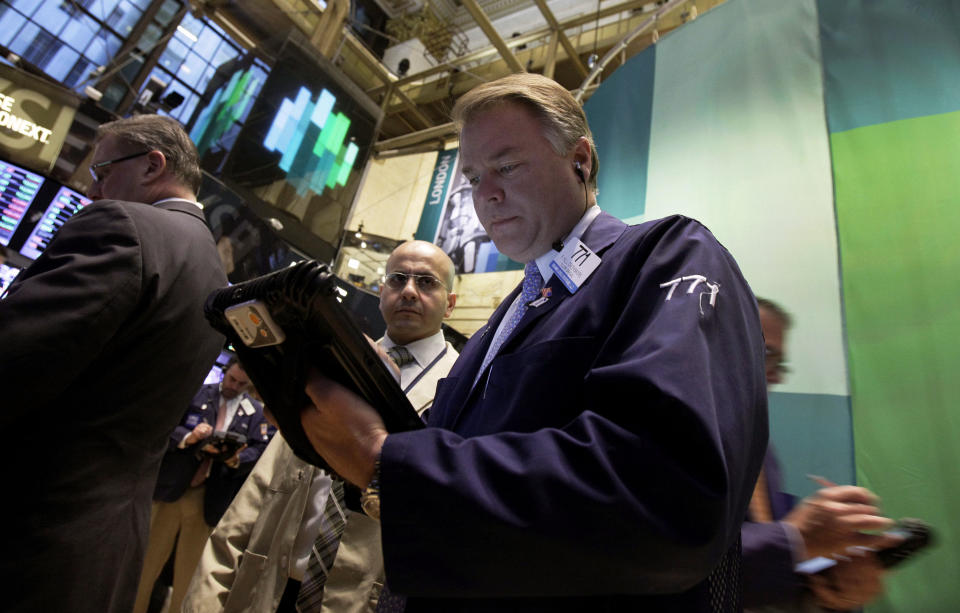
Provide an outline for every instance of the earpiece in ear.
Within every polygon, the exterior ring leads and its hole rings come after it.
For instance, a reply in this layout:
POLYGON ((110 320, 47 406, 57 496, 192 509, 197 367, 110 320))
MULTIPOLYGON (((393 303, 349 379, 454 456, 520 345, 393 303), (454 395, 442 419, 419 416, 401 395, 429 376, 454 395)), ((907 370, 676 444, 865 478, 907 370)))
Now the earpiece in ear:
POLYGON ((585 179, 584 174, 581 167, 581 163, 578 161, 574 161, 574 172, 579 178, 582 183, 585 183, 585 179))

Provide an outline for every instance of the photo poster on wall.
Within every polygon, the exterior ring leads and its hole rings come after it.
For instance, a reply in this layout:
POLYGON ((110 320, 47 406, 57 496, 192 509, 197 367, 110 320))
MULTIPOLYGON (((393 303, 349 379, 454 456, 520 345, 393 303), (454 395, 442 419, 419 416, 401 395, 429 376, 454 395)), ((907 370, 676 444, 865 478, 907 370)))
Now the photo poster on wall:
POLYGON ((439 153, 432 176, 428 193, 415 238, 436 244, 453 260, 457 274, 483 273, 522 269, 523 265, 500 253, 480 223, 474 208, 471 186, 461 171, 461 164, 458 147, 439 153))

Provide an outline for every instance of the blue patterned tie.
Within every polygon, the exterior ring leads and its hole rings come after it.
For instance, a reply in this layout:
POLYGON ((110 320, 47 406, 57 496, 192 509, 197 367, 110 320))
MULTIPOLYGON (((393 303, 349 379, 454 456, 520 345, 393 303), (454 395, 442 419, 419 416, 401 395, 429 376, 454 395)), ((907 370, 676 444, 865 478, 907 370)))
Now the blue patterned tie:
POLYGON ((503 344, 520 322, 527 310, 528 303, 534 300, 540 293, 544 280, 535 261, 526 263, 519 302, 516 309, 492 342, 489 350, 477 374, 477 381, 484 372, 503 344))

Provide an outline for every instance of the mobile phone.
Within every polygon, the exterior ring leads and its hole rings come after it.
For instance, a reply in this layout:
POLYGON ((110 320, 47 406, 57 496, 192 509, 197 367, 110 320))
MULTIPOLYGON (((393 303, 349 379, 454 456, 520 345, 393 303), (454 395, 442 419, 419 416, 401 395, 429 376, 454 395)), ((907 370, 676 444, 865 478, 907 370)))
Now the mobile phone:
POLYGON ((286 338, 284 331, 273 319, 267 306, 261 300, 251 300, 227 308, 224 312, 224 316, 246 346, 253 348, 282 344, 286 338))
POLYGON ((886 533, 902 537, 902 541, 890 547, 877 551, 876 555, 882 565, 887 569, 897 565, 913 556, 917 552, 931 544, 933 540, 932 528, 925 522, 914 518, 904 518, 899 520, 893 528, 886 533))

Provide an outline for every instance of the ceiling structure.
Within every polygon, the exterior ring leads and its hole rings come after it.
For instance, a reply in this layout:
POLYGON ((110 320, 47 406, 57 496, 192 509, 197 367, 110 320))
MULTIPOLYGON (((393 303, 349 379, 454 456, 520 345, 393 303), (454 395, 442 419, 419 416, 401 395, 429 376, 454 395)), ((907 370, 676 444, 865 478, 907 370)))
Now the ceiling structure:
POLYGON ((295 27, 304 32, 319 51, 329 58, 385 111, 373 154, 381 157, 442 148, 455 133, 448 116, 456 98, 479 83, 524 70, 545 74, 586 99, 604 77, 665 34, 702 14, 725 0, 607 0, 594 3, 577 0, 375 0, 390 18, 383 33, 392 43, 381 59, 353 33, 358 23, 349 0, 333 0, 325 4, 319 0, 192 0, 193 9, 220 23, 238 41, 269 56, 295 27), (394 65, 396 58, 407 59, 409 73, 399 77, 399 65, 394 65))

